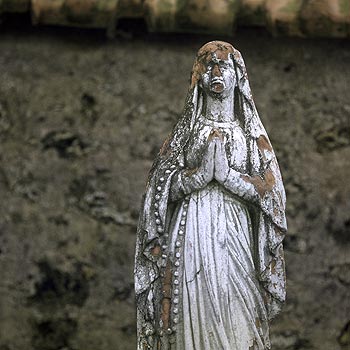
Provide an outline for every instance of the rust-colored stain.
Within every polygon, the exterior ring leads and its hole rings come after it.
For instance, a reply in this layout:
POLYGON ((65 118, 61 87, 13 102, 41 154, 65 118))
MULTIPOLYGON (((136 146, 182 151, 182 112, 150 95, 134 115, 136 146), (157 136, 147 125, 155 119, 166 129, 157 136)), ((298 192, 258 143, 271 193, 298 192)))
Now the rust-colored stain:
MULTIPOLYGON (((271 169, 265 171, 263 178, 259 176, 254 176, 250 177, 245 175, 241 176, 242 179, 247 182, 252 183, 262 199, 266 192, 271 191, 276 182, 276 180, 271 169)), ((257 140, 257 144, 258 148, 261 152, 263 159, 266 160, 264 152, 266 150, 272 152, 272 147, 270 143, 265 135, 260 135, 257 140)))
POLYGON ((172 274, 171 263, 169 259, 166 266, 164 277, 163 280, 163 288, 162 293, 163 291, 162 307, 161 318, 163 322, 163 328, 166 329, 169 327, 170 314, 171 304, 171 294, 172 290, 171 286, 172 278, 172 274))
POLYGON ((274 258, 271 262, 270 267, 271 273, 274 274, 276 273, 276 261, 274 258))
POLYGON ((171 132, 166 138, 161 147, 160 152, 159 151, 160 156, 168 156, 170 152, 170 147, 171 136, 171 132))
POLYGON ((264 177, 265 178, 263 178, 257 175, 253 176, 241 175, 241 178, 245 181, 249 183, 253 184, 260 197, 263 198, 265 194, 266 193, 272 190, 272 189, 275 184, 275 178, 271 169, 270 169, 265 172, 264 177))
POLYGON ((270 143, 266 137, 265 135, 260 135, 258 139, 257 138, 257 143, 259 150, 264 151, 262 150, 267 150, 271 152, 272 151, 272 147, 270 143))
POLYGON ((199 49, 195 62, 193 66, 191 77, 191 90, 201 78, 202 74, 206 71, 206 67, 212 58, 212 55, 215 54, 217 58, 223 60, 228 60, 229 54, 233 54, 234 50, 233 46, 227 43, 220 41, 213 41, 206 44, 199 49))
POLYGON ((269 295, 266 291, 264 294, 263 292, 263 299, 265 304, 268 304, 270 300, 269 295))
POLYGON ((208 135, 208 140, 209 142, 213 140, 216 137, 220 139, 222 142, 224 138, 222 133, 218 129, 214 128, 211 132, 209 136, 208 135))
POLYGON ((185 176, 189 177, 196 173, 198 170, 197 166, 196 168, 188 169, 186 170, 184 174, 185 174, 185 176))
POLYGON ((261 328, 261 323, 259 318, 257 318, 256 317, 255 322, 257 328, 261 328))
POLYGON ((160 245, 155 245, 151 250, 152 257, 153 256, 157 257, 160 256, 161 252, 161 248, 160 245))
POLYGON ((283 231, 281 230, 276 226, 275 225, 274 230, 276 235, 279 236, 281 236, 285 233, 281 232, 283 231))

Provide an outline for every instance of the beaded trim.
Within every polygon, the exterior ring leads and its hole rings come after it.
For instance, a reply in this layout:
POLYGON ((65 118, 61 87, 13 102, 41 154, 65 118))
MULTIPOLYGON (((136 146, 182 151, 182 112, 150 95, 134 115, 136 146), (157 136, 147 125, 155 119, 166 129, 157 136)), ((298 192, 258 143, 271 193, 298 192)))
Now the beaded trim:
MULTIPOLYGON (((171 315, 170 320, 172 320, 173 325, 166 330, 166 333, 170 335, 176 331, 176 326, 179 321, 179 310, 178 305, 180 301, 180 288, 179 290, 181 270, 180 269, 184 237, 186 225, 187 211, 190 197, 186 196, 184 200, 180 223, 178 231, 177 239, 175 243, 173 276, 172 280, 171 315)), ((169 233, 164 231, 164 225, 161 221, 159 211, 159 201, 161 198, 164 188, 164 184, 171 173, 176 169, 176 165, 172 164, 169 168, 165 170, 164 175, 160 177, 157 185, 154 206, 155 210, 154 213, 155 221, 158 233, 162 234, 162 242, 161 249, 162 247, 161 262, 161 276, 164 277, 167 264, 168 254, 168 245, 169 233)), ((164 333, 164 330, 161 326, 158 333, 162 337, 164 333)), ((181 163, 178 163, 178 167, 183 168, 185 164, 181 163)))

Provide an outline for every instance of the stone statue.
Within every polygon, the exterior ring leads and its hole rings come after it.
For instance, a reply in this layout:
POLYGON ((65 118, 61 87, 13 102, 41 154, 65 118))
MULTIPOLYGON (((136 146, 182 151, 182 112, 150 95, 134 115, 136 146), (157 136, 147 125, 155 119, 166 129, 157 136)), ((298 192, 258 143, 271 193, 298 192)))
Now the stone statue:
POLYGON ((259 118, 252 96, 244 62, 240 53, 227 42, 214 41, 206 44, 199 50, 193 68, 190 87, 184 110, 172 133, 164 143, 150 173, 138 226, 135 267, 135 282, 137 306, 138 338, 138 350, 255 350, 270 349, 269 332, 269 321, 278 313, 285 298, 285 273, 282 242, 287 229, 285 215, 285 193, 277 161, 266 132, 259 118))

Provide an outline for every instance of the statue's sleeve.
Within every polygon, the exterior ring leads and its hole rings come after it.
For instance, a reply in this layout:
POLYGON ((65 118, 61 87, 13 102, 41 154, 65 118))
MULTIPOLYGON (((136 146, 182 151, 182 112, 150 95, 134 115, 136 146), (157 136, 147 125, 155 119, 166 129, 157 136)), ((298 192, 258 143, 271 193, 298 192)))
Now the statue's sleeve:
POLYGON ((226 180, 222 184, 227 190, 241 198, 251 203, 258 203, 258 194, 253 184, 250 183, 244 180, 248 175, 239 173, 230 167, 226 180))
POLYGON ((285 213, 285 193, 281 175, 277 160, 274 152, 267 137, 262 134, 256 139, 251 140, 251 151, 253 168, 259 170, 258 175, 253 175, 244 180, 254 185, 259 195, 259 203, 255 222, 256 244, 256 255, 259 280, 264 288, 266 304, 270 320, 279 313, 286 296, 285 265, 283 247, 283 241, 287 228, 285 213))
POLYGON ((171 185, 170 190, 170 200, 175 201, 179 200, 185 197, 185 196, 206 186, 206 184, 201 173, 196 172, 192 172, 188 170, 183 169, 178 171, 177 171, 175 175, 173 176, 171 185))
POLYGON ((264 212, 260 211, 258 216, 257 235, 257 255, 258 277, 265 291, 265 301, 267 308, 269 319, 274 318, 279 312, 285 300, 286 296, 285 262, 284 260, 283 241, 285 234, 264 212))

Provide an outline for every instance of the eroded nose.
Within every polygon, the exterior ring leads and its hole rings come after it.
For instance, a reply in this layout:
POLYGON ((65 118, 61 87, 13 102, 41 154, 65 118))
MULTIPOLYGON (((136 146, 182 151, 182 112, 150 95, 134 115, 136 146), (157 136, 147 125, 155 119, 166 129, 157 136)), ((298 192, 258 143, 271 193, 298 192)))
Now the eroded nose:
POLYGON ((212 76, 215 77, 221 77, 222 73, 221 75, 221 71, 218 64, 215 64, 212 70, 212 76))

